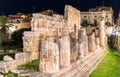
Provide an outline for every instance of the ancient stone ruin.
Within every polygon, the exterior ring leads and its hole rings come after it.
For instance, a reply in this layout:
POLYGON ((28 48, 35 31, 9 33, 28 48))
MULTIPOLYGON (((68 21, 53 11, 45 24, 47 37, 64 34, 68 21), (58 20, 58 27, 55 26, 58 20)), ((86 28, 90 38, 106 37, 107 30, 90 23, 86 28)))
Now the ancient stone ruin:
POLYGON ((38 13, 34 13, 32 18, 31 25, 31 31, 28 31, 24 32, 23 43, 24 48, 23 49, 24 53, 18 54, 16 54, 15 62, 16 60, 17 62, 17 66, 27 63, 35 59, 40 59, 40 63, 38 68, 40 69, 40 72, 36 74, 36 73, 31 76, 34 77, 88 77, 91 73, 97 66, 99 64, 106 54, 107 49, 106 38, 104 28, 104 22, 105 16, 104 18, 105 12, 103 12, 102 18, 100 22, 99 23, 98 36, 95 35, 97 34, 93 31, 91 31, 89 35, 88 33, 87 35, 86 28, 82 28, 80 24, 81 24, 81 20, 80 11, 73 7, 69 5, 66 5, 65 8, 64 15, 55 14, 45 15, 38 13))
POLYGON ((40 72, 45 73, 49 73, 51 77, 79 77, 87 75, 89 76, 90 73, 95 69, 98 64, 102 59, 105 56, 107 48, 106 40, 105 29, 105 12, 103 12, 102 17, 102 19, 100 19, 99 26, 97 33, 94 33, 94 31, 91 31, 90 34, 87 35, 86 30, 85 28, 81 28, 80 22, 81 23, 80 11, 72 7, 73 6, 66 5, 65 7, 65 11, 64 15, 52 14, 51 16, 47 15, 43 15, 39 13, 37 13, 33 14, 33 17, 31 23, 32 27, 32 31, 28 32, 24 32, 24 38, 23 36, 24 46, 24 52, 39 52, 40 54, 40 72), (88 67, 85 67, 84 65, 88 65, 88 67), (78 67, 82 65, 84 67, 78 67), (83 69, 87 69, 83 71, 82 72, 83 69), (99 57, 97 56, 98 54, 99 56, 99 57), (82 60, 83 64, 81 62, 82 60))

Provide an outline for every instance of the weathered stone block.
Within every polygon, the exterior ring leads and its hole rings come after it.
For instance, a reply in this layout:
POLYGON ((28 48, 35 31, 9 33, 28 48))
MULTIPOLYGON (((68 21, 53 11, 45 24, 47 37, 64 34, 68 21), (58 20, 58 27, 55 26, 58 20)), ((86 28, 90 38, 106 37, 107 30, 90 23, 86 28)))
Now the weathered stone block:
POLYGON ((30 52, 30 56, 28 57, 30 57, 30 61, 37 59, 41 58, 40 57, 40 52, 30 52))
POLYGON ((60 58, 59 56, 60 60, 60 66, 68 66, 70 63, 70 37, 68 36, 62 36, 62 37, 58 39, 59 51, 60 49, 59 53, 60 51, 60 58))
MULTIPOLYGON (((39 36, 37 35, 33 32, 30 33, 32 34, 28 36, 27 33, 28 32, 24 33, 27 35, 24 35, 23 40, 23 50, 24 52, 28 52, 39 51, 39 36)), ((38 32, 37 34, 39 34, 38 32)), ((28 33, 29 35, 29 32, 28 33)))
POLYGON ((17 65, 19 66, 30 62, 30 53, 26 53, 28 52, 24 53, 17 53, 15 56, 16 62, 17 60, 17 65))
POLYGON ((5 61, 15 60, 13 58, 7 55, 5 55, 3 59, 5 61))
POLYGON ((86 29, 85 28, 81 28, 83 29, 79 30, 78 34, 78 38, 79 40, 83 40, 83 38, 86 34, 86 29))
POLYGON ((9 50, 9 53, 16 53, 18 51, 16 50, 9 50))
POLYGON ((100 19, 99 26, 99 31, 100 43, 100 47, 105 47, 105 15, 106 15, 103 11, 102 15, 103 19, 101 21, 100 19))
POLYGON ((92 34, 88 35, 88 46, 89 52, 94 51, 95 51, 96 47, 95 40, 95 36, 93 32, 92 34))
POLYGON ((17 68, 17 65, 16 60, 12 60, 10 61, 0 61, 0 72, 5 73, 6 73, 10 70, 17 68))
POLYGON ((77 39, 75 33, 71 33, 69 34, 70 36, 70 49, 71 57, 71 61, 76 61, 78 57, 78 44, 77 39))
POLYGON ((3 53, 4 51, 5 50, 0 50, 0 53, 3 53))
POLYGON ((44 41, 46 42, 42 43, 41 47, 40 56, 40 66, 39 67, 41 72, 46 73, 54 73, 58 71, 59 71, 59 49, 57 43, 56 43, 49 41, 44 41))
POLYGON ((0 77, 4 77, 4 76, 0 74, 0 77))
POLYGON ((95 39, 96 45, 97 50, 100 46, 100 42, 99 37, 96 37, 95 39))
POLYGON ((88 55, 88 36, 86 34, 84 37, 84 42, 85 46, 84 44, 85 48, 84 46, 85 50, 85 55, 88 55))
POLYGON ((78 44, 79 46, 79 50, 78 48, 79 52, 79 58, 85 57, 84 56, 85 50, 84 46, 84 42, 82 41, 78 43, 80 44, 78 44))

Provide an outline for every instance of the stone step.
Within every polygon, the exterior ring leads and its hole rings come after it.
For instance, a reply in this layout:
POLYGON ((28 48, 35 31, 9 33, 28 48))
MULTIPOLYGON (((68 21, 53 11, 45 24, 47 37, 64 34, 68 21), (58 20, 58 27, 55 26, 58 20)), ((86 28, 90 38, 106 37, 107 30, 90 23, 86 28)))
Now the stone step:
MULTIPOLYGON (((68 71, 59 77, 70 77, 71 75, 74 75, 74 73, 76 73, 79 70, 81 71, 81 75, 83 75, 86 70, 86 68, 88 69, 90 65, 90 62, 92 62, 93 61, 94 63, 91 64, 94 64, 96 61, 99 60, 100 57, 100 55, 102 52, 97 52, 97 53, 95 52, 94 54, 88 57, 89 59, 87 59, 86 61, 84 60, 84 62, 80 64, 78 64, 78 66, 75 67, 68 71), (98 57, 98 58, 95 57, 98 57), (94 59, 97 59, 97 60, 94 59), (78 68, 76 69, 76 68, 78 68), (86 67, 85 67, 86 66, 86 67), (88 67, 88 68, 87 68, 88 67), (83 74, 82 73, 83 73, 83 74)), ((104 54, 104 53, 103 53, 104 54)), ((75 77, 75 76, 74 77, 75 77)))
POLYGON ((92 67, 93 68, 91 68, 85 73, 83 77, 89 77, 89 76, 96 68, 104 58, 106 56, 107 52, 105 52, 105 54, 99 59, 101 60, 97 60, 99 61, 95 63, 92 67))
POLYGON ((97 60, 96 59, 96 63, 95 61, 90 68, 86 71, 83 77, 89 77, 90 73, 91 72, 92 72, 103 59, 106 54, 104 54, 107 52, 102 53, 100 58, 97 60))
POLYGON ((14 69, 10 71, 19 75, 17 76, 29 76, 33 74, 34 74, 34 72, 30 70, 22 70, 14 69))
POLYGON ((29 73, 29 77, 89 77, 89 76, 91 73, 97 66, 102 60, 105 56, 107 52, 104 52, 108 49, 104 48, 106 49, 101 49, 97 50, 94 52, 89 53, 89 55, 87 55, 84 57, 80 59, 76 62, 75 62, 70 65, 60 69, 61 70, 53 75, 49 75, 51 74, 47 75, 48 74, 35 73, 31 75, 29 73))
POLYGON ((101 48, 99 49, 94 52, 88 53, 90 54, 82 58, 76 62, 75 62, 68 66, 64 68, 60 68, 62 69, 57 73, 51 76, 53 77, 57 77, 63 74, 68 71, 70 71, 71 68, 75 68, 79 66, 77 65, 81 65, 81 67, 85 66, 81 64, 83 63, 86 64, 85 62, 88 62, 85 60, 89 60, 90 57, 96 55, 94 54, 99 53, 101 52, 97 52, 101 50, 101 48))
MULTIPOLYGON (((79 76, 81 77, 82 75, 84 75, 87 70, 93 65, 94 65, 94 63, 96 63, 97 60, 99 60, 99 57, 98 58, 94 58, 93 60, 91 60, 92 62, 90 63, 89 62, 82 68, 82 70, 78 71, 79 76), (93 61, 93 60, 95 60, 93 61)), ((77 77, 76 75, 72 77, 77 77)), ((99 55, 100 56, 100 55, 99 55)))

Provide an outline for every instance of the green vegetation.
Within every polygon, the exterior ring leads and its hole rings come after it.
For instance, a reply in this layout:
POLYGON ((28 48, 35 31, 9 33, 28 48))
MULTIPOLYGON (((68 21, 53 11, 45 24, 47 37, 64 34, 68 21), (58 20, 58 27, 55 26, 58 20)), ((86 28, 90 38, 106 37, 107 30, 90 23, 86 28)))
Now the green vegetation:
POLYGON ((107 55, 101 63, 97 68, 90 76, 91 77, 120 77, 120 53, 115 50, 111 49, 110 49, 107 55))
POLYGON ((30 70, 34 72, 40 71, 39 70, 39 61, 41 60, 37 59, 35 61, 34 59, 31 63, 23 65, 17 68, 20 70, 30 70))
POLYGON ((91 25, 96 26, 98 25, 97 20, 94 20, 94 23, 91 25))
POLYGON ((6 55, 10 56, 15 59, 15 54, 0 54, 0 61, 4 59, 2 58, 6 55))
POLYGON ((5 41, 7 42, 3 42, 1 46, 0 44, 0 49, 5 50, 7 50, 14 49, 12 50, 17 49, 19 48, 19 46, 15 46, 13 41, 5 41))
POLYGON ((83 20, 81 24, 83 27, 90 25, 88 24, 90 23, 86 20, 83 20))
POLYGON ((0 33, 1 41, 0 39, 1 43, 8 41, 7 40, 7 38, 9 34, 8 35, 9 30, 10 32, 9 27, 13 27, 12 26, 11 24, 6 25, 8 24, 6 24, 8 19, 7 18, 6 16, 0 16, 0 33))
POLYGON ((109 27, 110 26, 112 26, 112 24, 108 21, 104 24, 109 27))
POLYGON ((9 72, 5 74, 1 74, 5 76, 3 77, 28 77, 26 76, 17 76, 19 75, 14 73, 10 71, 9 72))
POLYGON ((12 37, 13 43, 14 45, 19 47, 20 48, 24 47, 23 46, 23 40, 22 39, 24 30, 25 31, 30 31, 32 29, 28 28, 25 28, 27 29, 20 29, 12 33, 12 37))
MULTIPOLYGON (((23 43, 22 38, 24 30, 25 31, 29 31, 32 30, 27 28, 23 29, 20 29, 12 33, 12 39, 10 40, 8 40, 9 35, 10 36, 9 32, 10 34, 10 29, 8 29, 14 25, 10 24, 6 24, 8 19, 7 18, 6 16, 0 16, 0 35, 1 39, 0 42, 1 40, 0 45, 0 49, 13 49, 22 48, 23 47, 23 43)), ((30 21, 30 18, 26 18, 25 22, 26 21, 30 21)))
POLYGON ((25 31, 30 31, 32 29, 28 28, 24 28, 26 29, 20 29, 12 33, 12 40, 3 41, 1 45, 0 44, 0 49, 8 50, 13 49, 18 49, 23 48, 23 40, 22 39, 24 30, 25 31))

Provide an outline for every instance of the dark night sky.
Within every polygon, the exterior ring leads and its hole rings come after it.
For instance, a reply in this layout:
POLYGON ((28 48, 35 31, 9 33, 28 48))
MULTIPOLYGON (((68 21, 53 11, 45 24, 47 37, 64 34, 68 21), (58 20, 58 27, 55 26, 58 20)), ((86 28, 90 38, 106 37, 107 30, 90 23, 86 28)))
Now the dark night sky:
POLYGON ((68 4, 73 6, 82 11, 88 10, 89 8, 93 8, 93 7, 102 5, 102 4, 106 6, 111 6, 115 11, 115 16, 117 16, 117 14, 120 8, 120 0, 0 0, 0 14, 13 14, 19 12, 28 13, 30 13, 34 10, 32 10, 34 5, 35 9, 35 12, 39 12, 43 10, 52 9, 59 13, 63 13, 65 4, 68 4))

